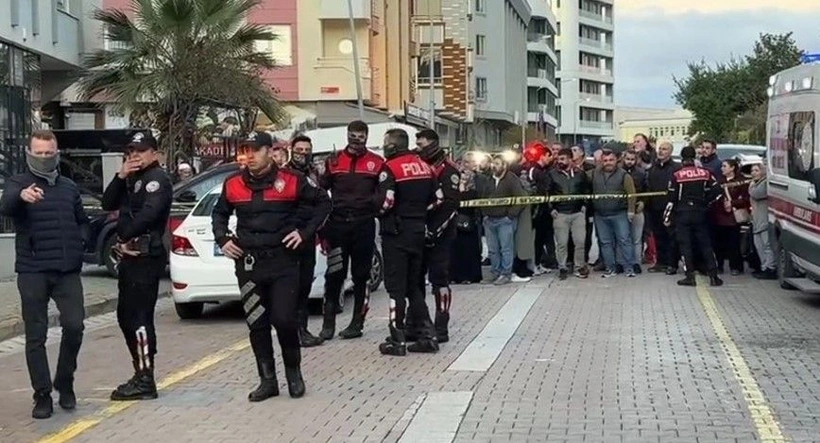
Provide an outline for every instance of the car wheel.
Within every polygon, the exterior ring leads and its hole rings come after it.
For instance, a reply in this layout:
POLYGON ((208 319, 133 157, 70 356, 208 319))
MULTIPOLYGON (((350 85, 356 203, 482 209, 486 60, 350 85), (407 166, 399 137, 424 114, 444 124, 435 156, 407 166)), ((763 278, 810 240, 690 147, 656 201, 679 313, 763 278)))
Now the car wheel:
POLYGON ((201 318, 204 308, 204 304, 200 302, 192 302, 190 303, 175 303, 175 308, 176 312, 180 319, 185 320, 201 318))
POLYGON ((103 249, 101 252, 103 259, 103 263, 107 270, 110 276, 115 278, 118 277, 118 271, 119 259, 114 255, 113 250, 116 240, 116 235, 113 233, 108 236, 103 244, 103 249))
POLYGON ((789 251, 784 247, 780 241, 778 241, 778 267, 777 272, 779 284, 782 289, 791 290, 796 289, 793 285, 789 284, 785 279, 796 277, 797 273, 790 258, 789 251))
POLYGON ((383 264, 382 257, 379 251, 375 249, 373 256, 371 271, 370 277, 368 283, 369 290, 371 293, 378 290, 383 280, 383 264))

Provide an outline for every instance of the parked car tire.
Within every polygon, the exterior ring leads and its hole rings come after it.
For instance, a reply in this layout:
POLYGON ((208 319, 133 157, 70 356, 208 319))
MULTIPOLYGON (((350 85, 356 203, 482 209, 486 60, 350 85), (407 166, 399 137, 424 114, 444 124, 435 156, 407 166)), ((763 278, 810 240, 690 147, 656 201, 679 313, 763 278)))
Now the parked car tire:
POLYGON ((203 313, 204 309, 204 303, 198 302, 193 302, 189 303, 175 303, 175 308, 176 312, 180 319, 185 320, 196 319, 201 317, 203 313))
POLYGON ((112 249, 115 245, 116 239, 116 235, 114 231, 112 231, 105 240, 103 244, 103 248, 100 252, 102 256, 104 266, 105 266, 109 275, 115 278, 118 278, 118 271, 119 259, 112 254, 112 249))
POLYGON ((791 290, 797 289, 792 285, 785 280, 789 278, 797 277, 797 271, 796 271, 789 255, 789 251, 784 247, 780 241, 778 241, 778 251, 777 259, 778 257, 777 270, 778 280, 779 284, 782 289, 791 290))
POLYGON ((371 274, 368 283, 370 293, 377 291, 383 281, 384 274, 383 273, 383 260, 379 250, 375 249, 374 251, 371 270, 371 274))

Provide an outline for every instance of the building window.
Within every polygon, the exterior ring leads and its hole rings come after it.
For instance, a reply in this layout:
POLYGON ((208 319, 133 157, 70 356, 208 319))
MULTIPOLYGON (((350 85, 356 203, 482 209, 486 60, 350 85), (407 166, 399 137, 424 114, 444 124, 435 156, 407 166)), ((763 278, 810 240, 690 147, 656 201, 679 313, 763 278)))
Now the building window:
POLYGON ((267 31, 272 33, 276 36, 276 40, 270 41, 256 41, 256 51, 270 55, 278 66, 293 66, 291 31, 291 25, 263 25, 267 31))
POLYGON ((475 2, 475 11, 478 13, 485 13, 485 8, 486 6, 484 0, 474 0, 475 2))
POLYGON ((438 16, 442 15, 441 8, 441 0, 414 0, 412 8, 413 14, 417 16, 438 16))
POLYGON ((485 54, 485 36, 483 35, 476 35, 475 50, 476 55, 479 56, 484 56, 485 54))
POLYGON ((482 77, 476 77, 476 88, 475 95, 477 101, 487 101, 487 79, 482 77))
MULTIPOLYGON (((426 84, 430 85, 430 47, 423 47, 420 52, 420 56, 417 63, 417 77, 419 85, 426 84)), ((433 84, 442 84, 442 79, 441 50, 437 48, 433 48, 433 84)))

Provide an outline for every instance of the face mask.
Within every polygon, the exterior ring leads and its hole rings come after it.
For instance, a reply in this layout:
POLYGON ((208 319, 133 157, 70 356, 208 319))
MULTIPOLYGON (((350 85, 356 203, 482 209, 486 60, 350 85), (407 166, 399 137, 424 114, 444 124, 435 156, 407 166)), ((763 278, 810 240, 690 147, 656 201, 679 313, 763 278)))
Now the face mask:
POLYGON ((433 161, 438 160, 438 158, 443 152, 439 146, 438 142, 433 141, 428 145, 419 149, 419 154, 422 159, 426 161, 433 161))
POLYGON ((395 144, 390 144, 382 146, 382 149, 384 153, 386 158, 390 158, 398 154, 398 150, 395 144))
POLYGON ((31 172, 35 175, 46 179, 51 185, 55 185, 58 174, 59 174, 57 169, 60 161, 59 152, 53 156, 47 157, 34 156, 29 149, 26 149, 26 162, 31 172))
POLYGON ((358 155, 363 154, 366 150, 366 139, 362 139, 355 137, 348 133, 348 149, 353 153, 358 155))
POLYGON ((295 164, 299 166, 305 166, 311 161, 310 158, 310 154, 304 154, 293 152, 291 154, 291 158, 294 164, 295 164))

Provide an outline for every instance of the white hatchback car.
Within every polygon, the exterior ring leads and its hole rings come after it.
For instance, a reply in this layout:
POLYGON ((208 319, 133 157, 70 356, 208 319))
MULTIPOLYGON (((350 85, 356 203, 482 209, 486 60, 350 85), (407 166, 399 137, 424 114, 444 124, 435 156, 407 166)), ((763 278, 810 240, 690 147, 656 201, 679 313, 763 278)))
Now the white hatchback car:
MULTIPOLYGON (((178 316, 182 319, 194 319, 202 315, 205 303, 212 304, 239 301, 240 296, 232 261, 223 255, 213 239, 211 224, 211 212, 222 191, 221 185, 213 189, 201 199, 186 218, 173 232, 171 241, 170 272, 172 284, 172 294, 178 316)), ((316 264, 312 289, 310 299, 322 299, 324 292, 324 275, 326 267, 326 257, 321 253, 317 244, 316 264)), ((380 245, 377 239, 369 285, 372 293, 379 288, 383 278, 380 245)), ((352 290, 352 282, 347 278, 339 303, 340 309, 344 307, 345 297, 352 290)), ((230 221, 231 228, 235 230, 236 218, 232 217, 230 221)))

